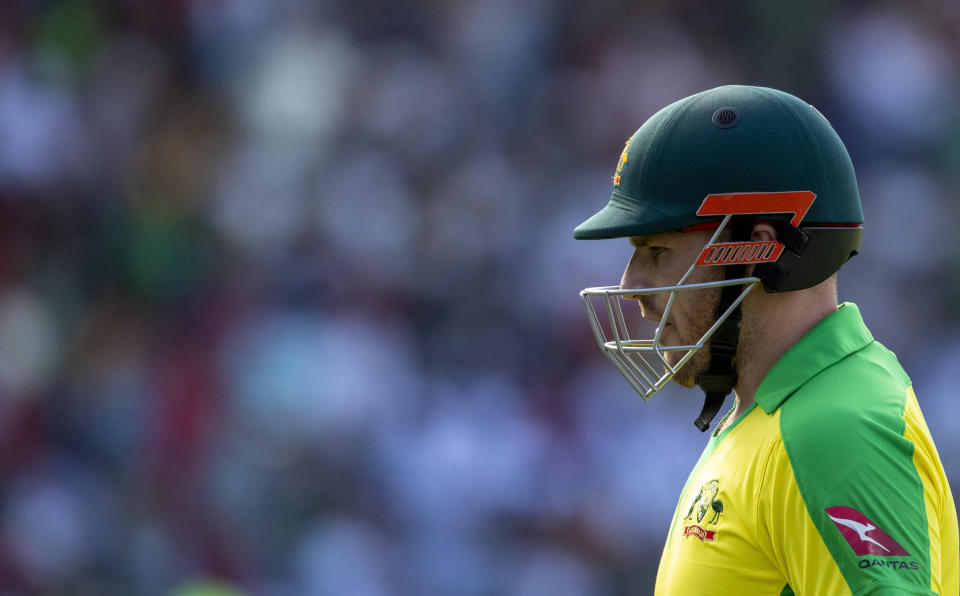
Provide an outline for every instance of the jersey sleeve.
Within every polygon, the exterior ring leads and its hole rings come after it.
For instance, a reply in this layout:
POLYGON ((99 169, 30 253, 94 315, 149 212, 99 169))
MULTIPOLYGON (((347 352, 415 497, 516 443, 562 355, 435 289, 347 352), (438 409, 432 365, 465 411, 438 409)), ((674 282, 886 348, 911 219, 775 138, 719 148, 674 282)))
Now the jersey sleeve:
POLYGON ((887 390, 891 383, 865 383, 852 387, 842 380, 823 374, 800 400, 790 399, 780 410, 781 440, 770 451, 765 465, 764 484, 758 496, 757 519, 758 536, 796 595, 852 594, 857 595, 910 594, 956 594, 956 514, 947 482, 924 424, 921 429, 916 418, 920 414, 908 385, 901 387, 899 396, 887 390), (863 397, 867 387, 880 387, 884 390, 863 397))
POLYGON ((940 594, 960 594, 960 539, 955 502, 938 453, 922 414, 912 387, 907 390, 906 406, 904 416, 906 424, 904 436, 914 444, 913 462, 924 489, 924 502, 927 516, 931 566, 931 589, 940 594))
POLYGON ((781 441, 777 441, 771 450, 766 463, 762 488, 758 493, 757 514, 757 540, 786 580, 789 590, 784 593, 800 595, 835 595, 852 593, 808 512, 802 496, 796 484, 791 464, 781 441))

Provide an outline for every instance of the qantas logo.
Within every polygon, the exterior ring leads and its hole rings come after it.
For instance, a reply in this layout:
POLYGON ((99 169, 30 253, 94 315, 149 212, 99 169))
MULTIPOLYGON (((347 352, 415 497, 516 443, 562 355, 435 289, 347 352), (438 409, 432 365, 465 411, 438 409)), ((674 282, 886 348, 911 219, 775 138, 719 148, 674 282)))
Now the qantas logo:
POLYGON ((908 552, 867 517, 854 508, 843 506, 833 506, 825 509, 825 511, 854 551, 857 556, 873 555, 878 556, 910 556, 908 552))

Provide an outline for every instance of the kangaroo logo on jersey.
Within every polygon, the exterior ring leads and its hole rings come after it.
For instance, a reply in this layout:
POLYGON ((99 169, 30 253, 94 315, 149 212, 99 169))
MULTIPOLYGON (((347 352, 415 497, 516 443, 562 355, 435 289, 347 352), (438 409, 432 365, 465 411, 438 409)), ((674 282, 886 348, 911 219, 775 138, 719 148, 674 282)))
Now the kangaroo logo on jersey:
POLYGON ((690 508, 684 519, 685 524, 682 533, 684 537, 694 536, 703 541, 715 541, 717 532, 706 528, 711 526, 716 526, 724 509, 723 502, 717 498, 719 491, 719 480, 711 480, 703 485, 691 504, 690 508))
POLYGON ((828 516, 834 523, 853 550, 857 556, 871 555, 878 556, 910 556, 908 552, 899 544, 862 513, 852 507, 840 506, 834 506, 824 509, 828 516))

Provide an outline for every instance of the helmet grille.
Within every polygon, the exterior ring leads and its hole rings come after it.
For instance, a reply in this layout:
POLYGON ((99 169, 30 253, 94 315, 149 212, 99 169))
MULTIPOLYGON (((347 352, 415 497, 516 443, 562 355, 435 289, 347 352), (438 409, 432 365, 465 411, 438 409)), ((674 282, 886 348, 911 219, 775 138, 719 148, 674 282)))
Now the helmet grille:
POLYGON ((739 113, 737 109, 730 107, 724 107, 715 111, 712 117, 713 124, 719 128, 725 129, 735 126, 739 121, 739 113))

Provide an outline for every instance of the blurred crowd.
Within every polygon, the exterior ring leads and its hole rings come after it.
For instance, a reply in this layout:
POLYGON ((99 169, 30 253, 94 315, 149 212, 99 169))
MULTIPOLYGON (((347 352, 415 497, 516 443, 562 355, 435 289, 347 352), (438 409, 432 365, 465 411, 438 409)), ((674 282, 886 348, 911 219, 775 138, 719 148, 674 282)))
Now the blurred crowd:
POLYGON ((907 2, 738 3, 531 0, 379 2, 319 0, 5 0, 0 3, 0 594, 133 594, 175 596, 296 595, 583 596, 651 593, 660 550, 679 491, 706 439, 691 425, 700 404, 697 392, 670 388, 643 404, 598 352, 576 293, 584 286, 616 284, 630 252, 626 242, 574 242, 571 229, 605 203, 623 142, 651 113, 682 96, 725 83, 764 84, 789 91, 818 106, 846 141, 858 173, 866 218, 863 250, 840 273, 840 299, 857 301, 876 337, 898 353, 913 381, 954 488, 960 486, 960 418, 954 405, 960 369, 960 201, 960 5, 950 0, 907 2))

